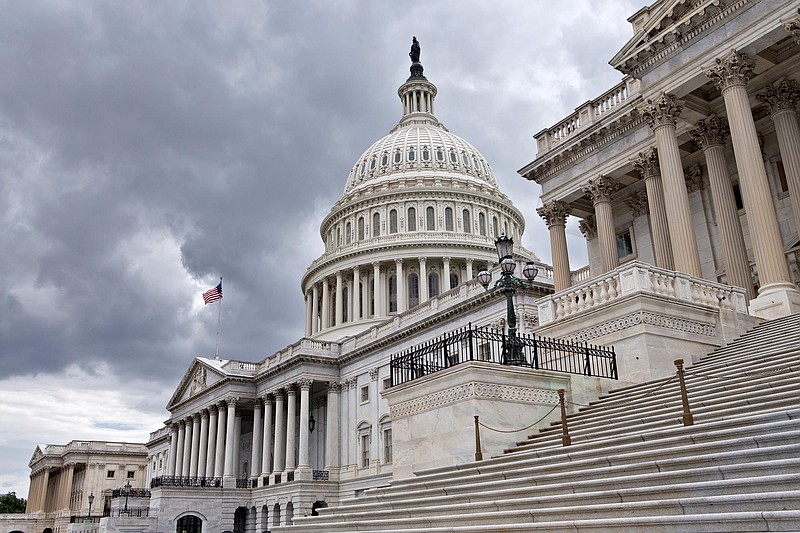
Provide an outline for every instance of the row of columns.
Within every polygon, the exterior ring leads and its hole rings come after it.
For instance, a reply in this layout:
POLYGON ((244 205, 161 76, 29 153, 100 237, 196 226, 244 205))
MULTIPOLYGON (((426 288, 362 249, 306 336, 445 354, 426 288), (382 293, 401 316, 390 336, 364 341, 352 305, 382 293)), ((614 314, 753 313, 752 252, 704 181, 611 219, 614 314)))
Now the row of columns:
MULTIPOLYGON (((708 170, 712 198, 717 213, 729 284, 745 288, 750 299, 754 297, 749 265, 724 153, 724 143, 729 133, 732 140, 741 191, 753 239, 753 250, 761 284, 759 295, 774 290, 796 290, 790 280, 774 206, 747 93, 747 84, 752 74, 753 64, 744 54, 732 52, 705 72, 722 92, 728 120, 713 115, 698 123, 690 133, 703 150, 708 170)), ((682 110, 682 104, 672 95, 662 94, 657 98, 648 100, 641 112, 654 133, 656 149, 641 153, 632 163, 645 181, 656 266, 702 278, 699 255, 676 135, 676 121, 682 110)), ((756 97, 771 113, 785 170, 797 227, 800 232, 800 131, 795 110, 800 94, 794 80, 785 80, 776 87, 769 86, 756 97)), ((604 272, 619 265, 610 199, 617 186, 611 178, 601 176, 588 182, 583 191, 592 199, 595 210, 594 220, 604 272)), ((549 227, 556 292, 571 286, 565 231, 568 208, 564 202, 554 201, 538 209, 549 227)))
MULTIPOLYGON (((312 285, 305 293, 306 314, 305 335, 310 336, 324 330, 344 323, 345 305, 343 297, 345 284, 351 280, 350 298, 347 304, 347 322, 353 322, 368 317, 381 318, 389 315, 389 274, 385 264, 374 262, 367 266, 355 266, 352 270, 336 272, 334 280, 325 278, 312 285), (359 289, 360 285, 365 287, 363 300, 359 289), (374 300, 374 313, 371 313, 371 300, 374 300), (332 310, 331 303, 333 293, 334 305, 332 310)), ((394 265, 397 297, 396 312, 401 313, 408 309, 408 295, 404 271, 411 264, 417 267, 419 272, 426 275, 419 277, 419 304, 423 303, 429 299, 428 282, 428 266, 435 264, 440 269, 439 284, 440 293, 450 290, 450 274, 452 262, 450 257, 436 258, 419 257, 416 261, 405 259, 396 259, 394 265)), ((465 269, 458 274, 462 280, 473 279, 473 259, 467 257, 464 261, 465 269)))
POLYGON ((30 486, 26 512, 32 513, 37 512, 46 512, 69 508, 70 506, 75 464, 67 464, 60 468, 57 476, 51 476, 52 467, 46 467, 30 477, 30 486), (52 496, 50 493, 53 483, 55 483, 52 496))

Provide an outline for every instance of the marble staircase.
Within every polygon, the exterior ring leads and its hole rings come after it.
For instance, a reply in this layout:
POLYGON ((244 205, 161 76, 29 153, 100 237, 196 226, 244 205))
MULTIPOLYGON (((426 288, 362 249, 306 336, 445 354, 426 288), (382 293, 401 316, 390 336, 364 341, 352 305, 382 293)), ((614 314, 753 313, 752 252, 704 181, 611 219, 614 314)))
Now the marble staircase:
POLYGON ((560 421, 507 449, 505 454, 477 462, 424 472, 345 501, 335 508, 320 509, 320 516, 295 518, 294 525, 273 531, 344 532, 355 531, 432 532, 603 531, 693 532, 720 531, 800 531, 800 314, 762 323, 733 343, 686 367, 685 381, 695 425, 683 426, 680 392, 676 377, 615 390, 567 416, 571 445, 563 447, 560 421))

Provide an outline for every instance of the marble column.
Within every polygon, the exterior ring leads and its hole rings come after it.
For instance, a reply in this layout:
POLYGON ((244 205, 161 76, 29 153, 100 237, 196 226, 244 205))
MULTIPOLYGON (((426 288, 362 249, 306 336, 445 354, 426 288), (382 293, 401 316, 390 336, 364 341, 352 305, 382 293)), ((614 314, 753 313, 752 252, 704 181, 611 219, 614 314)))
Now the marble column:
POLYGON ((218 409, 217 405, 211 405, 208 410, 209 415, 208 438, 205 471, 205 477, 214 477, 216 452, 217 427, 218 421, 218 409))
POLYGON ((286 470, 293 470, 297 467, 296 458, 296 420, 297 408, 296 401, 297 397, 296 390, 293 386, 287 388, 287 409, 286 432, 286 470))
POLYGON ((471 258, 467 258, 466 261, 466 277, 467 279, 463 281, 470 281, 474 278, 473 273, 473 259, 471 258))
POLYGON ((189 477, 191 474, 191 468, 192 434, 193 426, 191 416, 184 421, 185 430, 183 451, 182 474, 183 477, 189 477))
POLYGON ((589 180, 583 188, 584 192, 592 199, 595 211, 598 239, 600 247, 603 272, 608 272, 619 266, 619 259, 617 250, 611 201, 613 192, 617 189, 617 183, 611 178, 604 176, 600 176, 593 180, 589 180))
POLYGON ((286 414, 284 410, 284 400, 285 396, 283 390, 279 390, 274 393, 275 399, 275 433, 273 458, 274 462, 273 469, 273 473, 280 473, 284 471, 286 466, 285 459, 286 431, 286 414))
POLYGON ((252 442, 251 448, 250 477, 256 480, 257 487, 257 480, 262 470, 261 464, 262 456, 263 429, 262 420, 262 404, 260 398, 254 399, 253 419, 252 442))
POLYGON ((306 313, 304 337, 310 337, 312 333, 312 318, 313 314, 311 296, 310 292, 306 292, 304 297, 305 301, 306 313))
POLYGON ((796 80, 784 80, 776 86, 767 85, 764 92, 756 95, 757 100, 764 104, 769 111, 774 124, 780 152, 791 200, 794 216, 796 230, 800 236, 800 127, 798 123, 795 108, 800 98, 800 91, 796 88, 796 80))
POLYGON ((225 449, 225 459, 223 477, 236 477, 234 459, 235 461, 235 429, 236 405, 238 398, 232 397, 226 399, 227 407, 225 449))
POLYGON ((754 255, 760 283, 758 298, 751 302, 751 313, 768 318, 773 318, 797 311, 800 303, 800 293, 790 280, 788 268, 785 258, 774 205, 759 145, 757 133, 747 94, 747 84, 755 64, 743 54, 733 52, 723 59, 718 59, 713 67, 706 70, 706 74, 722 92, 729 123, 741 190, 751 235, 754 255))
POLYGON ((39 508, 40 511, 47 511, 47 499, 49 490, 50 476, 50 467, 45 467, 44 470, 42 485, 42 489, 41 502, 39 508))
POLYGON ((263 432, 262 455, 262 467, 261 478, 268 477, 271 472, 270 463, 272 448, 272 437, 273 427, 272 422, 274 401, 271 395, 268 395, 263 398, 264 410, 264 425, 263 432))
POLYGON ((696 130, 689 131, 692 137, 703 150, 707 164, 711 193, 716 215, 725 265, 728 285, 745 288, 748 301, 755 296, 746 249, 724 150, 724 146, 728 133, 727 121, 713 114, 705 120, 698 121, 696 130))
POLYGON ((406 307, 407 299, 405 276, 403 270, 403 259, 395 259, 396 267, 396 278, 397 300, 397 314, 404 312, 408 308, 406 307))
POLYGON ((335 325, 338 326, 342 324, 343 320, 343 279, 342 272, 340 271, 336 273, 336 283, 335 306, 335 325))
POLYGON ((443 267, 442 272, 441 287, 440 292, 446 292, 451 290, 450 281, 450 257, 443 257, 443 267))
POLYGON ((311 333, 313 334, 317 333, 319 329, 319 300, 318 288, 317 284, 314 284, 312 290, 312 310, 311 333))
POLYGON ((340 466, 339 443, 340 434, 339 413, 339 399, 341 387, 340 383, 333 381, 329 381, 327 389, 327 400, 326 423, 327 434, 326 437, 326 451, 325 464, 324 468, 333 476, 335 471, 337 473, 340 466))
POLYGON ((224 474, 224 467, 226 454, 225 445, 225 438, 227 431, 227 421, 226 406, 222 403, 217 405, 218 415, 218 420, 215 451, 214 470, 214 478, 222 478, 224 474))
POLYGON ((208 442, 209 428, 208 424, 209 420, 209 414, 207 410, 203 409, 200 415, 200 436, 197 471, 197 477, 205 478, 206 474, 206 468, 208 448, 208 442))
POLYGON ((178 431, 177 448, 175 458, 175 476, 179 477, 183 476, 184 448, 185 438, 185 421, 180 419, 177 423, 178 431))
POLYGON ((69 464, 65 466, 65 470, 63 475, 65 475, 60 508, 63 509, 70 509, 70 499, 73 479, 74 471, 74 464, 69 464))
POLYGON ((353 286, 351 299, 352 303, 352 313, 349 320, 352 322, 358 321, 361 317, 361 304, 360 291, 361 281, 360 268, 356 266, 353 270, 353 286))
POLYGON ((373 272, 373 287, 374 317, 386 317, 386 310, 383 301, 380 280, 380 262, 372 262, 373 272))
POLYGON ((172 423, 171 426, 171 431, 170 448, 168 465, 167 470, 167 476, 176 476, 176 461, 178 442, 178 424, 172 423))
POLYGON ((198 469, 199 448, 200 440, 200 417, 199 413, 194 413, 192 416, 192 433, 190 457, 190 462, 189 477, 197 477, 198 469))
POLYGON ((233 475, 238 479, 247 478, 250 472, 246 472, 240 477, 239 465, 241 464, 240 458, 241 442, 241 431, 243 414, 242 409, 236 409, 234 423, 234 444, 233 475))
POLYGON ((427 276, 427 263, 425 257, 418 257, 420 270, 419 275, 419 303, 421 304, 428 300, 429 300, 429 296, 427 276))
POLYGON ((639 153, 639 157, 631 162, 645 183, 651 230, 656 266, 669 270, 675 270, 671 241, 670 241, 668 221, 666 212, 665 199, 656 150, 652 149, 645 152, 639 153))
POLYGON ((702 273, 697 243, 676 134, 676 121, 682 110, 682 104, 672 95, 663 94, 655 99, 647 99, 647 105, 640 110, 655 135, 658 158, 664 192, 666 215, 672 247, 675 269, 695 277, 702 277, 702 273))
POLYGON ((298 468, 310 470, 309 455, 309 410, 310 392, 312 384, 311 380, 304 379, 298 382, 300 390, 300 409, 299 432, 299 441, 298 468))
POLYGON ((330 290, 329 285, 326 279, 322 279, 322 300, 321 323, 321 329, 324 330, 330 327, 330 290))
POLYGON ((549 231, 554 278, 554 290, 557 292, 571 287, 571 274, 567 246, 565 228, 568 211, 567 205, 561 201, 553 201, 537 209, 537 213, 544 219, 548 227, 549 231))

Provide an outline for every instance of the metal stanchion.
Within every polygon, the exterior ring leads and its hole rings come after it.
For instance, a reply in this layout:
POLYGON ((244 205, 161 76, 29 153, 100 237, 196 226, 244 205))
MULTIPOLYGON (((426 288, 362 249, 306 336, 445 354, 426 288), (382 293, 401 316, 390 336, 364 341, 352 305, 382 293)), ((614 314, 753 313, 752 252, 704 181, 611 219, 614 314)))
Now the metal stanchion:
POLYGON ((475 461, 481 461, 483 458, 481 450, 481 445, 479 425, 479 416, 475 414, 474 419, 475 445, 475 461))
POLYGON ((567 446, 571 445, 571 439, 569 434, 567 420, 565 404, 565 389, 559 389, 558 392, 561 413, 562 431, 562 445, 567 446))
POLYGON ((677 374, 679 381, 683 411, 682 416, 684 426, 689 426, 693 425, 693 416, 690 410, 685 382, 685 371, 683 367, 684 361, 681 359, 673 361, 677 369, 677 374))

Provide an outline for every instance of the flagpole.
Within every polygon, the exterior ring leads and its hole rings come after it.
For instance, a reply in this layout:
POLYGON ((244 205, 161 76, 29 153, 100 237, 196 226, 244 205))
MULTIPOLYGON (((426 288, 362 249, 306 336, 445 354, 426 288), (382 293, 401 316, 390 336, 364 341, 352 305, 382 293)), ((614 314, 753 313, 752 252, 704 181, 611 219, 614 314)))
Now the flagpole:
MULTIPOLYGON (((221 315, 222 299, 219 300, 218 315, 218 319, 216 335, 216 345, 215 358, 219 358, 220 333, 221 315)), ((222 283, 222 277, 220 277, 220 286, 222 283)))

